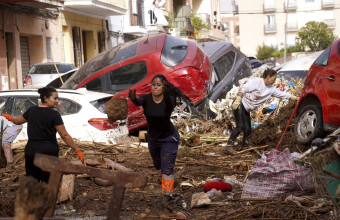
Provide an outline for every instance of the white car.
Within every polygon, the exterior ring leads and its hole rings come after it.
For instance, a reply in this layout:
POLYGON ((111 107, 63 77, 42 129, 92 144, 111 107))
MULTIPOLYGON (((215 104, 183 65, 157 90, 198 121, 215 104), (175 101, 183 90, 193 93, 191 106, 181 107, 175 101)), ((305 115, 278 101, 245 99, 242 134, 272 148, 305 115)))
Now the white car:
POLYGON ((54 80, 76 69, 77 69, 74 65, 70 63, 54 62, 50 62, 46 63, 40 63, 32 65, 28 72, 25 76, 24 81, 24 88, 36 88, 43 87, 47 85, 54 80))
MULTIPOLYGON (((89 91, 85 89, 79 89, 77 90, 58 90, 59 100, 57 111, 61 114, 66 129, 72 138, 82 141, 99 142, 109 144, 118 142, 126 137, 129 133, 127 127, 126 120, 117 121, 110 125, 107 118, 105 103, 111 99, 112 95, 108 94, 89 91)), ((41 102, 39 96, 37 89, 26 90, 18 90, 0 91, 0 111, 11 115, 17 117, 21 115, 30 107, 41 102)), ((22 130, 17 137, 15 141, 27 140, 27 123, 25 123, 22 130)), ((56 138, 60 138, 58 134, 56 138)))

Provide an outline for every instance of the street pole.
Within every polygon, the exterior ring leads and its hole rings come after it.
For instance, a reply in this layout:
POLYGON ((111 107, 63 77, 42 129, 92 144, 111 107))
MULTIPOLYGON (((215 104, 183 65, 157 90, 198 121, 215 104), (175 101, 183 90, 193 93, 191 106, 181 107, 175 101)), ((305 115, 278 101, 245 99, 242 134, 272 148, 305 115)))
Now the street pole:
POLYGON ((287 34, 288 24, 287 26, 288 20, 288 10, 289 0, 287 0, 286 11, 286 17, 285 32, 285 36, 284 51, 284 63, 286 62, 286 58, 287 42, 287 34))

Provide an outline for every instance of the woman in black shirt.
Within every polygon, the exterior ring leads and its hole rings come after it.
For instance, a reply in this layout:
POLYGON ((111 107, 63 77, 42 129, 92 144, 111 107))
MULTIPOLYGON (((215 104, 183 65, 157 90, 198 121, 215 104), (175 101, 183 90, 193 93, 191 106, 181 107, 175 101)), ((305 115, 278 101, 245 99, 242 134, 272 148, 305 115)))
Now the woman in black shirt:
POLYGON ((164 75, 158 74, 153 77, 151 84, 151 93, 142 95, 137 99, 135 90, 129 92, 129 97, 136 106, 142 106, 148 125, 148 132, 147 134, 148 146, 154 165, 162 177, 162 191, 165 195, 167 199, 172 199, 172 195, 174 188, 174 168, 179 142, 180 138, 177 130, 169 119, 176 105, 176 97, 182 98, 190 102, 190 100, 181 91, 168 81, 164 75))
POLYGON ((65 129, 60 113, 52 109, 57 107, 58 103, 58 92, 53 88, 46 87, 38 89, 38 91, 42 104, 38 106, 31 106, 22 116, 16 117, 6 114, 1 114, 10 121, 18 125, 27 122, 28 124, 27 128, 28 140, 25 150, 25 160, 26 176, 32 176, 40 181, 48 182, 49 176, 49 172, 46 172, 37 167, 33 163, 34 157, 36 153, 39 153, 58 157, 59 150, 59 146, 56 139, 56 132, 58 132, 60 136, 65 142, 69 146, 74 149, 80 159, 84 164, 84 157, 81 151, 77 147, 72 138, 65 129))

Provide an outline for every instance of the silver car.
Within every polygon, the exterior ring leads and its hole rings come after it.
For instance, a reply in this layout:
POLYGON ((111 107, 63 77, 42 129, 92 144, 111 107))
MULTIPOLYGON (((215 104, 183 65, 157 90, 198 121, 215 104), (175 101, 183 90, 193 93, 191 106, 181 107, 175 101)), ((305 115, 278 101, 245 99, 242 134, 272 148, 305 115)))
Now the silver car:
POLYGON ((52 81, 62 76, 75 69, 77 68, 72 64, 70 63, 53 62, 49 62, 47 63, 42 63, 34 64, 29 70, 24 79, 24 88, 36 88, 43 87, 47 85, 52 81))

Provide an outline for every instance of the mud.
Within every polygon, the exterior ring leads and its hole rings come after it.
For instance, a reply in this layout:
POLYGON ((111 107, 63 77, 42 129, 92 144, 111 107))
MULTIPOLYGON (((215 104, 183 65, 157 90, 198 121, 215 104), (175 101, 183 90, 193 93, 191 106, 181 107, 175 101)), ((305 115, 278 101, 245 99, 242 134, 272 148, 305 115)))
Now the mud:
POLYGON ((127 118, 128 114, 128 110, 127 99, 120 98, 116 98, 112 97, 105 105, 106 110, 108 117, 109 123, 113 124, 112 123, 118 120, 123 120, 127 118))
MULTIPOLYGON (((257 218, 276 219, 332 219, 330 211, 334 209, 330 204, 312 211, 308 210, 314 204, 308 204, 303 208, 295 204, 285 202, 283 197, 272 200, 244 201, 240 200, 242 188, 235 186, 231 192, 223 192, 222 197, 213 199, 212 204, 202 207, 189 209, 192 195, 195 193, 202 192, 204 183, 216 179, 220 180, 233 175, 238 181, 243 182, 247 175, 247 170, 234 170, 230 168, 241 161, 250 166, 255 164, 262 153, 267 152, 275 148, 293 111, 295 104, 291 102, 281 109, 274 119, 269 119, 252 131, 250 139, 251 147, 269 145, 269 147, 259 149, 238 154, 226 154, 226 148, 220 145, 228 141, 228 134, 233 128, 232 118, 225 118, 217 121, 183 120, 176 123, 181 136, 181 146, 178 151, 175 168, 175 183, 174 200, 165 205, 161 193, 161 181, 159 175, 154 168, 151 157, 145 144, 140 142, 136 137, 129 137, 121 143, 114 145, 102 145, 98 143, 81 142, 77 143, 85 154, 87 159, 92 159, 103 156, 124 166, 137 173, 146 175, 148 179, 147 185, 142 188, 126 190, 119 219, 176 219, 175 215, 181 213, 189 219, 253 219, 257 218), (182 208, 185 202, 187 208, 182 208)), ((106 216, 111 199, 113 186, 98 186, 90 176, 77 175, 75 181, 74 200, 57 204, 55 216, 63 218, 80 218, 98 216, 106 216)), ((0 168, 0 217, 14 216, 14 204, 20 180, 25 176, 23 153, 23 148, 14 149, 14 161, 17 161, 14 170, 10 171, 0 168)), ((280 146, 279 151, 287 147, 292 151, 300 152, 304 150, 305 146, 299 145, 295 140, 293 132, 295 117, 293 117, 280 146)), ((64 157, 67 161, 79 160, 72 151, 67 152, 68 148, 60 141, 60 157, 64 157)), ((240 150, 235 148, 233 152, 240 150)))
MULTIPOLYGON (((291 117, 295 107, 295 101, 289 101, 287 105, 279 109, 276 117, 271 117, 258 126, 257 128, 253 129, 249 139, 250 146, 257 146, 268 145, 276 148, 287 125, 291 117)), ((291 152, 300 152, 305 150, 306 146, 299 144, 296 140, 294 133, 294 129, 296 117, 294 114, 283 137, 278 150, 282 150, 286 148, 289 148, 291 152)), ((275 114, 275 110, 274 112, 271 114, 275 114)))
MULTIPOLYGON (((235 176, 241 183, 245 178, 248 171, 235 171, 229 167, 241 160, 253 165, 259 157, 257 153, 249 151, 238 155, 225 155, 225 148, 220 146, 213 141, 205 141, 207 136, 202 135, 198 144, 193 148, 182 145, 178 152, 175 169, 175 189, 174 194, 175 200, 166 205, 162 201, 160 178, 153 166, 151 158, 147 148, 143 143, 139 145, 136 138, 132 137, 121 145, 104 146, 97 143, 77 143, 89 160, 99 156, 94 154, 102 153, 108 158, 138 173, 148 176, 148 182, 146 187, 126 190, 120 215, 120 219, 155 219, 169 218, 179 213, 183 214, 189 219, 226 219, 275 218, 286 218, 281 209, 290 214, 288 216, 295 219, 331 219, 329 212, 331 208, 327 206, 307 215, 304 209, 295 205, 284 202, 284 198, 276 200, 254 201, 243 201, 239 200, 242 189, 236 185, 231 192, 223 192, 223 196, 212 200, 212 205, 190 209, 182 207, 184 202, 190 208, 191 196, 195 193, 202 192, 204 183, 216 179, 222 179, 226 176, 235 176), (184 182, 190 183, 190 185, 180 185, 184 182), (279 211, 276 207, 280 207, 279 211)), ((112 195, 113 186, 102 186, 96 185, 91 177, 78 175, 75 182, 74 200, 60 203, 56 206, 56 217, 73 218, 80 218, 96 216, 106 216, 112 195)), ((14 216, 14 204, 20 180, 25 176, 24 161, 20 158, 23 153, 23 149, 15 149, 15 161, 18 161, 13 171, 0 170, 0 217, 14 216)), ((61 149, 60 156, 64 156, 67 161, 78 160, 73 152, 67 153, 68 148, 61 142, 61 149)), ((207 126, 211 134, 224 130, 213 123, 207 126)))

